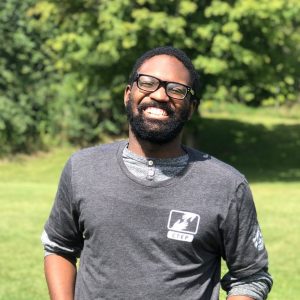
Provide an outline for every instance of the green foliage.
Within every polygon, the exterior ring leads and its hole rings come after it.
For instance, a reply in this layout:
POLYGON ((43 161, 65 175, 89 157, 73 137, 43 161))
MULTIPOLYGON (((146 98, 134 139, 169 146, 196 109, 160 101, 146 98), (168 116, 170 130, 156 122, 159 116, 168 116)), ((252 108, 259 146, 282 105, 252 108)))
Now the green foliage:
POLYGON ((42 36, 28 24, 29 20, 26 15, 26 10, 36 1, 30 0, 20 2, 16 0, 2 1, 0 5, 0 109, 0 142, 1 146, 0 153, 15 152, 34 149, 39 146, 41 142, 40 135, 42 130, 43 122, 48 116, 47 105, 44 91, 47 87, 45 83, 47 75, 46 65, 50 63, 41 48, 42 40, 42 36))
POLYGON ((120 135, 126 128, 123 104, 123 92, 129 72, 137 57, 150 48, 163 45, 173 45, 182 49, 191 57, 202 77, 203 87, 203 100, 207 102, 237 102, 252 106, 279 106, 287 102, 291 103, 297 101, 299 84, 300 34, 299 30, 300 4, 298 0, 278 0, 274 1, 260 0, 213 1, 179 0, 166 1, 152 0, 105 0, 101 1, 83 0, 44 1, 40 0, 24 0, 21 4, 16 0, 6 0, 1 2, 0 45, 1 60, 0 99, 0 131, 1 153, 30 149, 50 141, 69 141, 76 144, 96 143, 105 134, 120 135))
POLYGON ((204 71, 207 87, 206 99, 215 100, 216 93, 219 101, 236 101, 255 106, 262 105, 279 105, 287 101, 296 101, 298 84, 294 79, 299 77, 299 56, 294 57, 294 53, 299 53, 299 12, 300 6, 294 1, 278 1, 234 1, 231 5, 222 1, 212 1, 211 5, 204 10, 205 22, 196 28, 200 38, 199 43, 203 40, 209 50, 195 60, 196 65, 204 71), (287 78, 292 79, 288 83, 287 78))

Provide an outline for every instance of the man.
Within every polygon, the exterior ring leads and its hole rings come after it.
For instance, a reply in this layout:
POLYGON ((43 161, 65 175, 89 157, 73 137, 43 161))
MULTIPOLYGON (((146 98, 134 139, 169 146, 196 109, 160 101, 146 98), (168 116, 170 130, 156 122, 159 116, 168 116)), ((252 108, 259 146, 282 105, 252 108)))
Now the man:
POLYGON ((213 300, 219 299, 221 257, 225 258, 229 271, 222 279, 222 287, 227 291, 229 300, 265 299, 272 286, 272 280, 267 271, 268 265, 267 254, 262 239, 250 190, 244 176, 231 167, 206 154, 182 145, 181 140, 182 128, 198 106, 199 78, 189 58, 180 50, 170 47, 161 47, 149 51, 136 61, 124 94, 124 100, 129 122, 129 140, 86 149, 74 154, 67 163, 62 174, 55 202, 45 228, 42 239, 46 251, 45 262, 45 272, 51 299, 163 299, 190 299, 213 300), (80 265, 77 273, 75 262, 80 255, 80 265))

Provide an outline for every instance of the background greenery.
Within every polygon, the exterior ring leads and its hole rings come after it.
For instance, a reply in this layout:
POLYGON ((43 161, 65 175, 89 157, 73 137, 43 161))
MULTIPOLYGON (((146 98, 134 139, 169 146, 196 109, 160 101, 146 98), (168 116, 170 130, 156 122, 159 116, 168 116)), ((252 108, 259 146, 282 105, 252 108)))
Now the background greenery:
POLYGON ((27 152, 67 141, 75 145, 84 145, 98 142, 105 135, 116 136, 126 131, 126 120, 124 116, 122 95, 130 69, 137 57, 150 48, 163 45, 173 45, 182 49, 190 56, 203 80, 203 103, 243 103, 251 107, 290 105, 297 102, 299 89, 300 33, 299 29, 300 13, 300 2, 296 0, 233 0, 229 1, 213 0, 208 1, 194 0, 65 0, 61 1, 23 0, 2 0, 0 7, 0 154, 27 152))
POLYGON ((269 300, 296 300, 300 294, 299 230, 300 164, 300 113, 299 98, 300 2, 296 0, 232 0, 228 1, 212 0, 205 1, 187 0, 48 0, 1 0, 0 5, 0 158, 0 254, 0 300, 47 299, 47 291, 43 275, 43 252, 39 240, 43 225, 49 213, 62 167, 67 157, 78 147, 105 141, 124 135, 127 131, 123 108, 123 89, 134 60, 148 49, 163 45, 173 45, 182 49, 191 57, 202 78, 203 86, 201 113, 193 118, 185 133, 185 142, 232 164, 247 176, 253 189, 261 225, 270 256, 270 267, 275 283, 269 300), (18 153, 34 153, 30 157, 18 153))
MULTIPOLYGON (((203 121, 196 136, 189 140, 200 145, 200 149, 208 150, 217 157, 221 158, 237 167, 248 177, 254 196, 260 223, 270 258, 270 271, 274 279, 273 289, 268 299, 273 300, 287 299, 292 300, 298 300, 300 292, 300 262, 298 251, 300 247, 299 230, 300 222, 299 218, 300 210, 299 204, 300 190, 300 163, 299 159, 300 119, 294 118, 292 113, 285 111, 281 114, 268 109, 260 112, 245 108, 230 106, 220 112, 203 112, 203 121), (263 117, 267 112, 268 118, 263 117)), ((38 300, 49 299, 43 273, 43 251, 40 241, 40 237, 43 227, 51 208, 61 170, 68 156, 77 149, 64 147, 54 149, 48 153, 41 152, 31 156, 17 155, 13 159, 0 161, 0 253, 0 300, 38 300)), ((221 299, 225 300, 225 295, 222 291, 221 299)))

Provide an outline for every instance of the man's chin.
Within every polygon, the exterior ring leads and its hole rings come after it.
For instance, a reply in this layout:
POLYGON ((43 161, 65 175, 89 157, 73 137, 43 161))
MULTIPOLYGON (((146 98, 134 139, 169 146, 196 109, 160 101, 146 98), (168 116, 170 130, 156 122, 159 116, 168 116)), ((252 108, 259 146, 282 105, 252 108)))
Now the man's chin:
POLYGON ((165 144, 170 142, 179 136, 180 133, 183 127, 183 124, 179 124, 175 128, 166 124, 167 123, 162 121, 160 122, 145 122, 144 121, 143 126, 136 126, 136 124, 131 124, 131 128, 136 137, 142 140, 157 144, 165 144))
POLYGON ((138 138, 142 141, 143 141, 154 144, 160 145, 167 144, 174 140, 177 137, 166 137, 162 136, 158 133, 152 133, 145 135, 138 135, 138 138))
POLYGON ((143 119, 143 126, 145 131, 149 131, 154 133, 155 132, 160 133, 165 131, 173 125, 171 125, 169 126, 168 122, 164 121, 165 120, 155 119, 143 119))

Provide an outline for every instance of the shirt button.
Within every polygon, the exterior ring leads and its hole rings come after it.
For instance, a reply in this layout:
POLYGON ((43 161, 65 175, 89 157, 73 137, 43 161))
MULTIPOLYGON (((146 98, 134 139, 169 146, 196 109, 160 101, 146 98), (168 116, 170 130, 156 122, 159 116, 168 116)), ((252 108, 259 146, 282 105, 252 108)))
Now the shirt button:
POLYGON ((149 166, 152 166, 153 165, 153 161, 151 160, 149 160, 148 163, 149 166))
POLYGON ((153 176, 154 174, 154 170, 149 170, 148 174, 149 176, 153 176))

